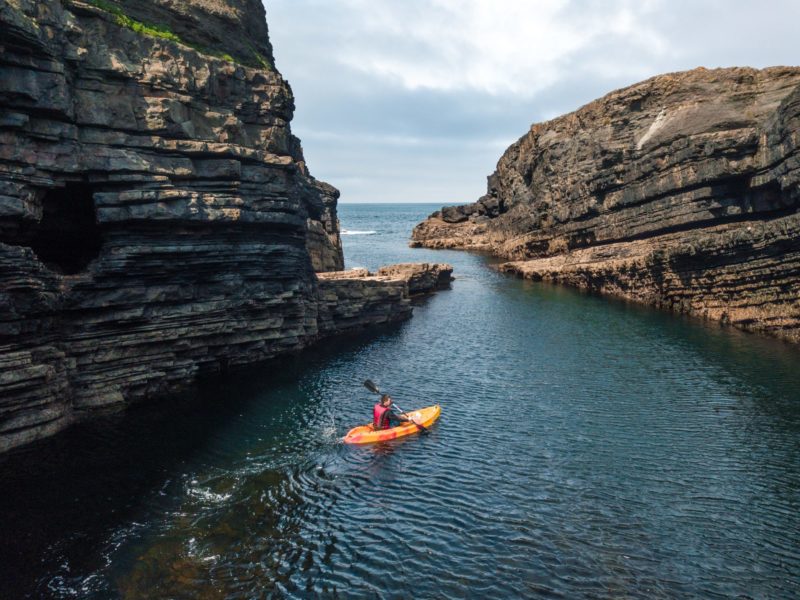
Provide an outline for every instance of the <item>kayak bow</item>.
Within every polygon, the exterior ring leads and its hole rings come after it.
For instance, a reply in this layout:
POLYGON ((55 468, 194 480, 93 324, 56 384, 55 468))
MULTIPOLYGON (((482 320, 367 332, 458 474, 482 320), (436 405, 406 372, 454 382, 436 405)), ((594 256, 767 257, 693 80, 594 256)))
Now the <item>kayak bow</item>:
MULTIPOLYGON (((418 433, 421 429, 415 423, 409 422, 385 430, 374 430, 372 423, 352 428, 343 439, 345 443, 354 444, 366 444, 390 440, 418 433)), ((440 417, 441 409, 438 404, 406 413, 407 417, 426 428, 435 422, 440 417)))

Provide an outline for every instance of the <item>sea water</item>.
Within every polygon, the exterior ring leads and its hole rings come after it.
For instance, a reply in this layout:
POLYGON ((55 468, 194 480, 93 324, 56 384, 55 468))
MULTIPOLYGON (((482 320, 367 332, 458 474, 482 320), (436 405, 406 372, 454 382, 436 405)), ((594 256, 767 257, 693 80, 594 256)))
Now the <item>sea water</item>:
POLYGON ((573 598, 798 597, 800 588, 800 352, 787 344, 625 303, 510 278, 491 269, 491 259, 477 254, 407 248, 411 228, 437 207, 410 205, 341 205, 340 212, 347 267, 370 267, 405 261, 449 262, 455 269, 453 288, 418 301, 412 320, 362 335, 328 340, 303 354, 203 381, 183 396, 99 419, 0 460, 0 596, 74 598, 205 598, 318 597, 377 598, 554 597, 573 598), (360 383, 370 377, 407 409, 440 403, 443 417, 428 433, 383 445, 350 448, 339 440, 350 427, 369 421, 374 398, 360 383))

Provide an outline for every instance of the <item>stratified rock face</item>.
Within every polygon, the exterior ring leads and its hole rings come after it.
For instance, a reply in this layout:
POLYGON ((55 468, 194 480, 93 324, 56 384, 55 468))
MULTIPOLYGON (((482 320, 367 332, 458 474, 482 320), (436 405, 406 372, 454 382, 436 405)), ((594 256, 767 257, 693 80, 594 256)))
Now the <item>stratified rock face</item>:
POLYGON ((310 193, 306 194, 309 215, 307 222, 306 247, 310 255, 315 272, 339 271, 344 268, 343 252, 336 209, 340 191, 326 183, 313 180, 312 184, 315 189, 310 193))
POLYGON ((202 372, 260 360, 300 347, 318 337, 319 287, 313 270, 343 268, 336 212, 337 190, 308 176, 298 140, 289 131, 294 101, 289 87, 274 67, 260 0, 140 0, 108 1, 7 0, 0 4, 0 385, 0 451, 61 429, 82 412, 169 392, 202 372))
POLYGON ((502 268, 526 277, 565 283, 718 320, 800 342, 800 156, 798 140, 800 121, 800 68, 775 68, 760 70, 744 68, 693 71, 660 76, 613 93, 570 114, 536 126, 506 151, 488 182, 488 194, 472 205, 445 208, 414 228, 412 245, 486 250, 513 261, 502 268))
POLYGON ((412 311, 411 298, 448 288, 452 279, 452 266, 442 263, 401 263, 382 267, 374 274, 363 268, 319 274, 320 295, 319 326, 321 335, 358 331, 367 327, 401 320, 409 317, 412 311))

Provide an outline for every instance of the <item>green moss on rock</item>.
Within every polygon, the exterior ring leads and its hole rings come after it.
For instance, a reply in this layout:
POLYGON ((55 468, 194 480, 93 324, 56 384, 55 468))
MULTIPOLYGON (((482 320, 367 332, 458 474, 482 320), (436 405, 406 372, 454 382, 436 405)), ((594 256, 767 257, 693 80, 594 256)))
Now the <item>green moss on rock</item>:
POLYGON ((85 2, 113 15, 116 24, 131 30, 139 34, 170 41, 186 46, 202 54, 212 56, 229 62, 273 70, 272 64, 251 46, 254 57, 252 62, 245 62, 237 59, 228 53, 216 50, 197 44, 188 42, 170 30, 168 27, 139 21, 130 17, 117 5, 107 0, 84 0, 85 2))

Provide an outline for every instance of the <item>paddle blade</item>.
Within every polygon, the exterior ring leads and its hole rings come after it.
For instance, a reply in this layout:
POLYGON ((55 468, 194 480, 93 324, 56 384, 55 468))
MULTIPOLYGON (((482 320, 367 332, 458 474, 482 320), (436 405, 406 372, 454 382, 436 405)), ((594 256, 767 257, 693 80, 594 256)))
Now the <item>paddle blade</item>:
POLYGON ((429 433, 428 428, 423 425, 417 421, 411 418, 407 412, 403 411, 400 407, 393 403, 390 408, 395 412, 408 418, 410 422, 418 427, 422 433, 429 433))
POLYGON ((363 382, 364 386, 373 393, 380 394, 380 390, 379 389, 371 380, 368 379, 363 382))

